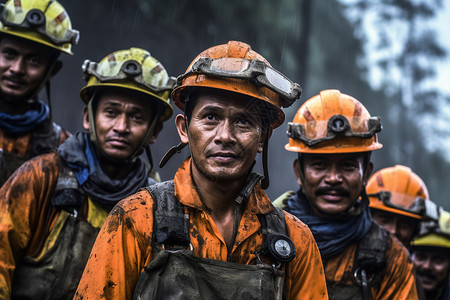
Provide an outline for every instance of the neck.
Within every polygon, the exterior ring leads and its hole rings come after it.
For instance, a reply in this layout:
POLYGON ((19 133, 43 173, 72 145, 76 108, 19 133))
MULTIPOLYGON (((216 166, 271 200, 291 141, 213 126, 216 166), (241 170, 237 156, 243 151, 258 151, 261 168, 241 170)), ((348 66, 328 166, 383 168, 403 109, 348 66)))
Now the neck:
POLYGON ((126 178, 131 171, 135 164, 117 161, 113 161, 107 158, 105 158, 97 153, 98 158, 99 156, 100 165, 103 171, 107 174, 110 179, 119 179, 126 178))
POLYGON ((203 176, 196 168, 192 168, 192 177, 198 193, 203 203, 212 211, 214 215, 222 215, 234 210, 236 206, 236 199, 245 182, 245 178, 231 181, 224 181, 212 180, 203 176))
POLYGON ((0 95, 0 111, 7 114, 12 115, 20 115, 24 114, 33 107, 33 102, 29 101, 25 101, 17 99, 5 100, 4 98, 8 96, 3 95, 0 95))

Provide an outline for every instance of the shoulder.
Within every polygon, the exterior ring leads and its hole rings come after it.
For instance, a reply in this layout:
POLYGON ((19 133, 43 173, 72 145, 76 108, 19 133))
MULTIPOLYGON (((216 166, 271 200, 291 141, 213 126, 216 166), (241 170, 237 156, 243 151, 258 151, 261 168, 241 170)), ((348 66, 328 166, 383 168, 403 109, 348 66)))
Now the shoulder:
POLYGON ((272 202, 274 206, 284 209, 286 209, 288 205, 287 203, 288 199, 294 195, 295 195, 295 192, 293 191, 287 191, 281 195, 272 202))
POLYGON ((308 226, 295 216, 288 212, 284 211, 284 213, 287 231, 288 235, 292 240, 295 245, 300 245, 303 247, 307 247, 307 244, 314 244, 315 246, 315 241, 313 236, 308 226))

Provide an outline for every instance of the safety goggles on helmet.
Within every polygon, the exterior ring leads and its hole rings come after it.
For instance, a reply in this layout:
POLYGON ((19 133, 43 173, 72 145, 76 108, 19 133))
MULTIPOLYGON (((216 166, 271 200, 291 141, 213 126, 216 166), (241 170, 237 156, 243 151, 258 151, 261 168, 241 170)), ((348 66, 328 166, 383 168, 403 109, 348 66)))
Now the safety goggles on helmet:
POLYGON ((420 197, 416 197, 413 201, 409 201, 412 197, 409 195, 401 193, 393 193, 390 191, 378 191, 380 192, 366 195, 369 197, 375 197, 381 200, 385 206, 398 210, 410 213, 424 217, 427 215, 427 202, 431 202, 425 199, 420 197), (413 203, 408 207, 401 204, 403 203, 413 203), (396 197, 395 204, 392 197, 396 197))
POLYGON ((82 66, 83 73, 84 73, 87 80, 89 76, 94 76, 101 82, 109 82, 125 80, 131 80, 155 92, 159 92, 172 90, 176 80, 174 77, 169 77, 166 83, 160 84, 158 77, 153 76, 154 71, 146 66, 141 64, 135 60, 117 61, 113 61, 105 60, 99 63, 93 62, 89 60, 85 60, 82 66))
MULTIPOLYGON (((54 44, 60 46, 69 43, 73 45, 78 43, 79 37, 79 32, 76 30, 62 26, 53 26, 51 31, 47 29, 48 21, 43 11, 35 8, 27 11, 25 8, 21 7, 23 13, 12 13, 4 4, 0 4, 0 21, 3 25, 8 27, 36 31, 50 40, 54 44), (56 31, 55 28, 61 29, 56 31)), ((62 22, 67 16, 63 10, 60 15, 55 19, 50 22, 57 22, 55 23, 62 22)))
POLYGON ((282 99, 282 107, 290 107, 300 96, 302 91, 299 84, 293 82, 283 74, 264 63, 263 61, 251 59, 231 58, 222 58, 214 59, 205 57, 201 57, 194 62, 190 71, 182 75, 177 78, 177 85, 181 85, 184 78, 194 73, 202 74, 215 77, 223 77, 247 80, 256 82, 258 85, 266 87, 279 95, 282 99))
POLYGON ((306 124, 302 124, 290 122, 288 124, 288 129, 287 133, 290 138, 301 141, 309 147, 311 147, 323 142, 329 141, 339 137, 350 137, 366 139, 372 138, 376 133, 381 131, 382 127, 380 117, 370 117, 369 119, 355 116, 348 119, 344 116, 339 114, 333 116, 327 121, 311 121, 306 124))

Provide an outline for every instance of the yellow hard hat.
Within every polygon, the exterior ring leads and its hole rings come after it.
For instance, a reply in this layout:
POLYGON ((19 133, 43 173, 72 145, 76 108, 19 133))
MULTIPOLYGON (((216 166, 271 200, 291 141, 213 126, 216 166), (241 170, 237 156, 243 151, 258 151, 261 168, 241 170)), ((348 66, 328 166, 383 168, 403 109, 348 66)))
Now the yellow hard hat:
POLYGON ((356 99, 337 90, 323 90, 320 94, 313 97, 306 101, 299 109, 294 117, 293 122, 289 122, 288 129, 289 143, 285 145, 285 149, 292 152, 307 153, 342 153, 365 152, 379 149, 383 146, 378 141, 377 134, 382 128, 379 117, 371 117, 366 108, 356 99))
POLYGON ((424 219, 426 211, 426 206, 425 202, 429 197, 427 188, 422 179, 409 168, 401 165, 395 165, 395 166, 382 169, 373 174, 367 183, 366 190, 370 200, 370 207, 373 208, 398 214, 417 219, 424 219))
POLYGON ((150 96, 149 100, 154 101, 155 104, 161 104, 164 108, 159 118, 160 121, 165 121, 169 119, 173 112, 169 97, 175 83, 175 78, 169 76, 162 64, 152 56, 148 51, 138 48, 130 48, 130 49, 115 51, 104 58, 98 63, 87 60, 84 63, 82 69, 88 84, 80 90, 80 96, 86 105, 90 101, 95 91, 104 87, 113 87, 133 90, 150 96))
POLYGON ((8 34, 30 40, 72 55, 71 47, 78 43, 79 36, 79 32, 73 29, 69 16, 63 6, 58 2, 54 0, 10 0, 5 4, 0 4, 0 33, 8 34))
POLYGON ((418 247, 422 246, 429 247, 437 247, 450 249, 450 212, 446 211, 441 208, 438 221, 424 222, 422 225, 421 231, 417 237, 411 243, 413 247, 418 247))

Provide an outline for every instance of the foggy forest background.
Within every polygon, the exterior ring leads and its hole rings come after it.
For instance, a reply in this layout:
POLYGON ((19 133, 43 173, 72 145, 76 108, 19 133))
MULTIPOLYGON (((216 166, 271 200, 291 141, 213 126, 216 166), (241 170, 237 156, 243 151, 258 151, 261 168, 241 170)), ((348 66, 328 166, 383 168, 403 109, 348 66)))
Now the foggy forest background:
MULTIPOLYGON (((52 103, 54 120, 73 133, 82 129, 82 102, 79 97, 79 90, 85 85, 80 67, 85 59, 98 61, 111 52, 132 47, 140 47, 146 49, 163 64, 172 77, 184 72, 195 56, 206 48, 232 40, 244 41, 270 61, 273 66, 301 85, 303 89, 301 100, 285 111, 287 121, 275 131, 269 143, 269 167, 271 184, 266 192, 272 200, 287 190, 294 190, 298 188, 292 168, 293 154, 283 148, 287 142, 286 129, 300 105, 321 90, 333 88, 350 95, 361 101, 373 116, 380 116, 384 129, 378 136, 384 147, 372 155, 376 170, 396 164, 407 165, 423 179, 427 186, 432 200, 450 210, 450 156, 444 142, 450 138, 450 132, 444 106, 448 105, 449 96, 429 84, 429 79, 435 77, 435 67, 447 54, 427 21, 432 20, 443 5, 441 0, 388 0, 370 1, 348 0, 344 1, 326 0, 229 0, 225 1, 191 0, 59 0, 69 13, 74 28, 80 31, 80 42, 73 48, 74 56, 63 55, 64 68, 52 81, 52 103), (371 36, 378 38, 375 47, 367 50, 371 36), (369 31, 366 23, 370 15, 374 24, 369 31), (369 56, 369 50, 378 52, 378 57, 369 56), (373 69, 379 73, 374 84, 373 69), (401 28, 401 35, 396 34, 395 28, 401 28)), ((170 147, 180 142, 174 126, 174 117, 182 111, 175 107, 174 115, 165 125, 156 144, 151 147, 156 164, 170 147)), ((180 163, 190 154, 186 148, 182 153, 175 155, 163 169, 156 168, 163 180, 171 179, 180 163)), ((256 171, 262 173, 260 159, 258 155, 256 171)))

